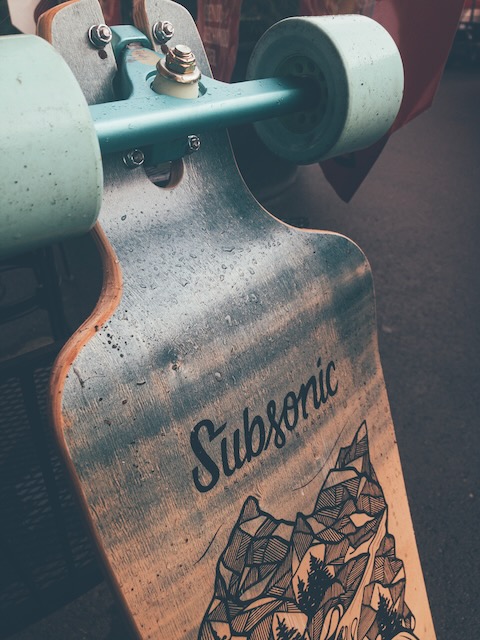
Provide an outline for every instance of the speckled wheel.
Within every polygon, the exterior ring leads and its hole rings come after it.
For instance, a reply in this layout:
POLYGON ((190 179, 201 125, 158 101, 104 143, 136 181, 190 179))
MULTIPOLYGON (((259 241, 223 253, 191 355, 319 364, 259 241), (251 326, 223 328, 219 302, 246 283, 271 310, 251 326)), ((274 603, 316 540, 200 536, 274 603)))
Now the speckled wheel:
POLYGON ((399 110, 403 93, 403 67, 400 55, 395 43, 387 31, 375 21, 361 15, 340 15, 335 16, 287 18, 271 27, 259 41, 252 54, 247 73, 249 79, 288 75, 308 78, 320 86, 320 100, 314 108, 281 118, 262 121, 255 125, 261 138, 274 153, 298 164, 307 164, 370 146, 388 131, 399 110))
POLYGON ((0 209, 0 258, 85 232, 94 224, 99 212, 103 189, 103 169, 98 141, 85 98, 73 74, 66 63, 50 44, 37 36, 4 36, 0 42, 0 111, 2 124, 0 138, 2 153, 0 161, 0 191, 2 195, 2 205, 0 209))

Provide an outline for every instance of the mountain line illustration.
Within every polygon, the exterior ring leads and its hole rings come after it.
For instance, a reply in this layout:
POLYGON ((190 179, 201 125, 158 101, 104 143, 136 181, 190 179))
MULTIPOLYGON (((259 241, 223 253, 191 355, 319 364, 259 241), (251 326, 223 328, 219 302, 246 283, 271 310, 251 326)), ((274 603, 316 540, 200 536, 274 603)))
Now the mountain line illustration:
POLYGON ((213 597, 200 627, 198 640, 419 640, 414 633, 415 619, 405 601, 406 579, 403 562, 396 555, 394 538, 388 531, 388 507, 370 459, 367 424, 363 422, 350 445, 340 449, 335 467, 330 470, 320 490, 311 514, 297 513, 295 521, 281 520, 262 510, 253 496, 247 498, 217 565, 213 597))

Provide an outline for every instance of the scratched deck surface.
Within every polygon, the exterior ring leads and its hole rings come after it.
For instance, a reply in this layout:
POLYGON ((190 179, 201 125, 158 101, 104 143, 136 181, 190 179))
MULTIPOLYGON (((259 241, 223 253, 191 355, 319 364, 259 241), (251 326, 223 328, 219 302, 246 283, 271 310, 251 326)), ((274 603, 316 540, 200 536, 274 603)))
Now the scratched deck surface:
MULTIPOLYGON (((138 637, 180 640, 235 638, 263 640, 301 637, 310 640, 329 638, 376 638, 387 624, 397 638, 429 640, 435 637, 414 537, 378 352, 372 278, 366 258, 354 243, 337 234, 300 231, 277 221, 261 208, 247 190, 238 173, 224 132, 203 136, 201 152, 185 160, 183 180, 173 189, 160 189, 150 182, 142 169, 127 170, 118 154, 105 160, 105 193, 100 220, 107 239, 96 231, 105 266, 105 288, 95 313, 71 340, 58 360, 52 381, 52 416, 63 452, 112 583, 138 637)), ((101 101, 109 92, 115 67, 110 47, 105 60, 91 53, 85 40, 72 51, 68 39, 102 20, 95 0, 79 0, 45 17, 40 30, 68 57, 88 61, 74 70, 90 102, 101 101)), ((136 3, 136 24, 169 18, 177 28, 174 43, 185 41, 194 49, 204 74, 209 70, 194 24, 178 5, 158 0, 136 3)))

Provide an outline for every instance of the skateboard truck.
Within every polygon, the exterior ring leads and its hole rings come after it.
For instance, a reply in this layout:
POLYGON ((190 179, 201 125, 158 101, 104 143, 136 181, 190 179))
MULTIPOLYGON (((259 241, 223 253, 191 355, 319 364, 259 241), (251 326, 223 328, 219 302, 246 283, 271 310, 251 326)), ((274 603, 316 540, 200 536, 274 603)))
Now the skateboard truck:
POLYGON ((229 85, 201 74, 189 45, 165 45, 174 33, 173 23, 161 22, 153 24, 154 40, 163 41, 161 53, 153 50, 150 38, 133 26, 93 25, 87 35, 92 45, 106 56, 109 36, 119 69, 117 100, 87 106, 70 69, 51 46, 32 35, 1 38, 0 93, 10 97, 3 110, 13 121, 2 129, 2 147, 11 149, 8 161, 2 161, 2 189, 7 203, 0 217, 0 255, 7 255, 87 231, 95 221, 100 208, 103 185, 101 156, 122 151, 128 168, 140 167, 142 154, 152 166, 179 159, 199 149, 199 133, 254 122, 260 137, 273 152, 298 164, 307 164, 367 147, 387 133, 399 110, 403 91, 403 68, 399 52, 390 35, 376 22, 360 15, 316 18, 288 18, 271 27, 258 42, 248 68, 246 81, 229 85), (29 192, 23 192, 17 185, 30 183, 29 192), (55 82, 46 79, 46 67, 55 82), (81 187, 76 179, 81 174, 83 182, 81 187))
POLYGON ((163 45, 164 53, 159 55, 151 49, 150 42, 143 33, 131 26, 112 27, 114 52, 119 67, 121 99, 114 102, 94 105, 89 108, 102 154, 123 151, 134 148, 154 146, 153 155, 155 164, 178 159, 189 152, 188 136, 217 128, 224 128, 268 118, 285 116, 294 112, 320 106, 321 95, 315 83, 301 78, 269 78, 229 84, 200 75, 192 50, 186 45, 176 45, 172 50, 163 45))

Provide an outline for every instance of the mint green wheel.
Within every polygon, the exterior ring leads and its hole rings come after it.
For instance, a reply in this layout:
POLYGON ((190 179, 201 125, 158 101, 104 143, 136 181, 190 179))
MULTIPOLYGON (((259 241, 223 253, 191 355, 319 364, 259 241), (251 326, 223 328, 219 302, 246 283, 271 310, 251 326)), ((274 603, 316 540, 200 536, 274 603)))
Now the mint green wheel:
POLYGON ((258 122, 255 126, 264 143, 276 154, 298 164, 307 164, 368 147, 384 135, 391 126, 399 110, 403 94, 403 67, 400 55, 395 43, 387 31, 375 21, 361 15, 340 15, 334 16, 287 18, 274 25, 262 36, 252 54, 247 73, 249 80, 274 76, 295 76, 307 78, 319 86, 320 100, 315 107, 285 117, 258 122))
POLYGON ((103 188, 103 174, 99 144, 85 98, 73 74, 61 56, 45 41, 35 36, 20 35, 0 37, 0 148, 0 189, 3 204, 0 208, 0 258, 5 257, 80 234, 91 228, 99 213, 103 188))

